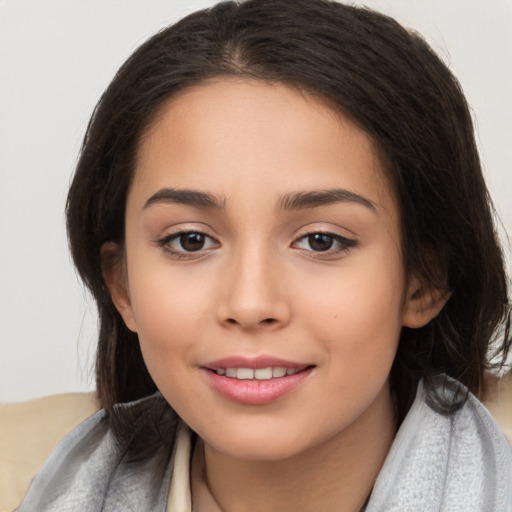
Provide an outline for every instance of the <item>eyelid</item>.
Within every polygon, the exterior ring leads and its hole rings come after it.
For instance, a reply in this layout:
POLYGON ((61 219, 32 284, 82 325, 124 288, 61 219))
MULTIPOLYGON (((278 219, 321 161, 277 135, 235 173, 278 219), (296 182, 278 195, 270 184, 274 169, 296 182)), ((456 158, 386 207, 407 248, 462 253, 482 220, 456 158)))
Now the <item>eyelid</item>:
MULTIPOLYGON (((294 238, 291 247, 299 250, 314 258, 325 259, 331 258, 348 252, 360 244, 357 240, 340 234, 333 230, 320 227, 316 228, 312 226, 305 226, 301 229, 302 233, 294 238), (333 247, 323 250, 316 250, 313 248, 306 248, 297 246, 303 241, 310 237, 318 234, 329 236, 333 239, 333 247)), ((155 244, 170 255, 179 258, 185 258, 194 259, 204 256, 213 249, 220 247, 221 245, 217 238, 207 233, 207 229, 196 228, 193 226, 181 227, 155 240, 155 244), (200 248, 196 250, 190 250, 175 248, 171 244, 182 236, 188 234, 198 234, 203 235, 209 246, 200 248)))
POLYGON ((192 258, 190 259, 198 258, 203 256, 212 249, 220 246, 219 241, 214 237, 210 235, 203 230, 191 228, 181 228, 175 231, 168 233, 154 242, 166 252, 178 258, 192 258), (193 233, 202 235, 207 239, 213 242, 212 246, 199 249, 195 251, 178 250, 170 246, 171 242, 178 240, 183 235, 193 233))
POLYGON ((292 247, 302 240, 305 240, 309 237, 318 234, 329 236, 331 237, 341 246, 336 249, 329 248, 324 251, 316 251, 313 249, 308 249, 297 247, 297 249, 301 250, 316 258, 329 258, 340 254, 345 253, 358 246, 359 242, 356 240, 325 229, 311 229, 311 230, 297 237, 292 244, 292 247))

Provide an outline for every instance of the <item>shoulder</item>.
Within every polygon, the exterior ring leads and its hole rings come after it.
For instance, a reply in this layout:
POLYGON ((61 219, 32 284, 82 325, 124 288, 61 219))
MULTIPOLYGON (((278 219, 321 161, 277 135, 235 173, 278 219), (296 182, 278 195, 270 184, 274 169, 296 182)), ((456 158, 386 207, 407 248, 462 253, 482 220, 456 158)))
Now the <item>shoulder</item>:
POLYGON ((116 406, 110 416, 102 409, 83 422, 65 437, 50 456, 34 479, 27 494, 17 511, 61 512, 76 511, 79 503, 79 509, 89 512, 100 511, 110 512, 128 510, 158 510, 161 503, 165 503, 170 477, 174 430, 169 431, 169 424, 159 411, 158 418, 162 420, 158 425, 154 421, 153 410, 161 411, 165 403, 159 394, 132 403, 116 406), (119 428, 121 424, 125 425, 125 429, 119 428), (117 424, 119 417, 122 421, 117 424))

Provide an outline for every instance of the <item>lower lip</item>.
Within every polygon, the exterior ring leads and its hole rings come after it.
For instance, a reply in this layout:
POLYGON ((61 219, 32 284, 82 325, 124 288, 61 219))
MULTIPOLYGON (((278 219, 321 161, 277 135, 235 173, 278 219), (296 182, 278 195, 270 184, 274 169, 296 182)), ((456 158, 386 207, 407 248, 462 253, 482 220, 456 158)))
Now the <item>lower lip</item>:
POLYGON ((249 405, 261 405, 273 402, 285 396, 290 393, 303 383, 312 372, 313 367, 310 367, 296 374, 283 377, 266 380, 248 380, 229 378, 219 375, 211 370, 203 369, 207 379, 212 387, 225 398, 234 402, 249 405))

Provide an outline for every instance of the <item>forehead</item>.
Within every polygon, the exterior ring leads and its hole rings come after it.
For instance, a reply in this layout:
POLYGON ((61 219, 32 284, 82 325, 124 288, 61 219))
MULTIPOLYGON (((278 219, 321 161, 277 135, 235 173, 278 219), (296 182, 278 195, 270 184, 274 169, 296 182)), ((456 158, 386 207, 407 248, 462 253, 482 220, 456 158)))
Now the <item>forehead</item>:
POLYGON ((347 187, 357 193, 357 189, 366 190, 376 203, 389 203, 391 194, 382 163, 371 137, 345 117, 312 96, 286 85, 230 78, 222 79, 188 88, 165 103, 141 139, 138 151, 133 188, 154 188, 170 186, 176 187, 201 188, 207 184, 210 191, 228 195, 236 190, 262 191, 262 177, 272 179, 264 181, 274 192, 283 194, 294 188, 310 189, 347 187))

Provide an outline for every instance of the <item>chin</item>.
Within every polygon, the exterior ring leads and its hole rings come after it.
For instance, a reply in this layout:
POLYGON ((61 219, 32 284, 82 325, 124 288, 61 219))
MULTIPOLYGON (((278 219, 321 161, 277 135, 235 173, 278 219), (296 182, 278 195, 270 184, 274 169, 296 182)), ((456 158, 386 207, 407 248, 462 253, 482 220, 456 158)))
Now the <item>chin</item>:
POLYGON ((222 433, 204 432, 199 434, 206 444, 210 445, 213 449, 227 457, 240 460, 266 462, 277 462, 295 457, 322 443, 323 439, 317 439, 308 428, 294 430, 289 428, 279 427, 275 425, 264 427, 260 425, 255 428, 245 428, 225 429, 222 433))
POLYGON ((257 462, 277 462, 292 458, 304 451, 305 447, 298 443, 293 443, 288 439, 274 438, 272 439, 253 441, 246 439, 232 442, 229 446, 214 446, 215 449, 228 457, 241 460, 257 462))

